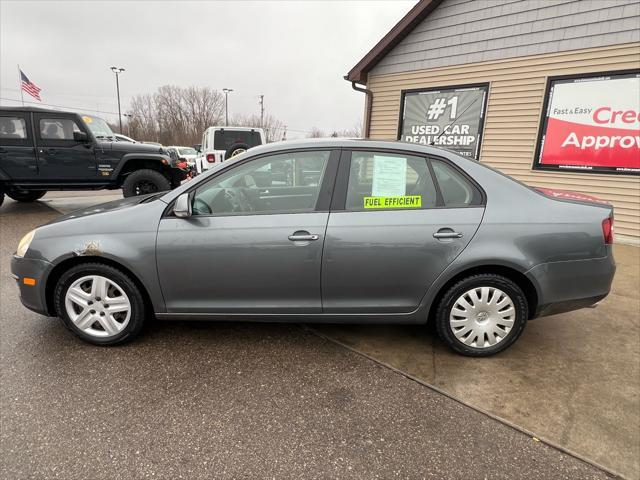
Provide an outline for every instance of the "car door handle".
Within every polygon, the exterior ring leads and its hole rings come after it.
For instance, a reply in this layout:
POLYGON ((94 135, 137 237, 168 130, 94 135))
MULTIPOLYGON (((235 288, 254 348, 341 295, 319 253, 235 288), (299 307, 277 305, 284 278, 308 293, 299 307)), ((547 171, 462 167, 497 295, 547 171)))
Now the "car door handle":
POLYGON ((463 237, 463 234, 449 229, 443 229, 433 234, 433 237, 437 239, 448 239, 459 238, 463 237))
POLYGON ((319 235, 299 232, 295 232, 295 233, 287 237, 291 241, 315 241, 319 239, 319 235))

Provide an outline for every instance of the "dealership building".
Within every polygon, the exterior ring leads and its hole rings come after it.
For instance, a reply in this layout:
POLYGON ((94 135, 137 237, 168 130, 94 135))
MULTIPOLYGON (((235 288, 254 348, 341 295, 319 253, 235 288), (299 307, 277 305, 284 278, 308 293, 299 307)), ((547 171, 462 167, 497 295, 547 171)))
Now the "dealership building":
POLYGON ((492 166, 532 186, 579 192, 609 201, 615 208, 616 240, 640 245, 640 1, 629 0, 422 0, 361 60, 345 76, 354 88, 366 93, 364 135, 374 139, 394 139, 443 146, 492 166))

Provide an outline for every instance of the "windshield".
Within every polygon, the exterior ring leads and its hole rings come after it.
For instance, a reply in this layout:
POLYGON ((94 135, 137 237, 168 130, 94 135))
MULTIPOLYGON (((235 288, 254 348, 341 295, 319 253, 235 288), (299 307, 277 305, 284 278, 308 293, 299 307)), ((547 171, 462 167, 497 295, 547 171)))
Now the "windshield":
POLYGON ((115 139, 114 134, 108 125, 103 119, 95 117, 87 116, 81 116, 84 122, 89 128, 93 134, 97 138, 102 138, 115 139))
POLYGON ((191 148, 179 148, 178 150, 180 155, 197 155, 197 153, 195 149, 191 148))

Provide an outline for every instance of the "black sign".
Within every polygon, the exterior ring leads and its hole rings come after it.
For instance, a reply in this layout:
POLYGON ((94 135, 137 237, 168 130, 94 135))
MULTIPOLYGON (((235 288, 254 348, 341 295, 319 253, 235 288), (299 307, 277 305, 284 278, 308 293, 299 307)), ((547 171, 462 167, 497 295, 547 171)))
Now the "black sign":
POLYGON ((401 113, 398 136, 400 140, 419 144, 440 146, 454 151, 462 156, 472 158, 477 160, 479 156, 483 124, 485 114, 488 89, 488 84, 441 88, 436 89, 403 91, 401 102, 401 113))

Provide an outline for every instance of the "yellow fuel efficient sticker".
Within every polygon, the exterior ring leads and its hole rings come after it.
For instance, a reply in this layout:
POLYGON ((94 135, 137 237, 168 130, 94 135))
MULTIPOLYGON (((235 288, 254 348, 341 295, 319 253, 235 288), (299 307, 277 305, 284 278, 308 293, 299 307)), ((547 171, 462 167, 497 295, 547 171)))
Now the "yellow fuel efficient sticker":
POLYGON ((396 196, 374 197, 364 197, 364 209, 389 208, 417 208, 421 207, 422 201, 422 195, 414 195, 412 196, 396 196))
POLYGON ((82 118, 84 122, 88 124, 93 122, 92 117, 87 116, 83 116, 82 118))

